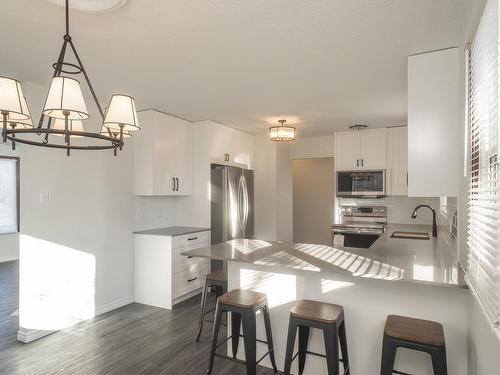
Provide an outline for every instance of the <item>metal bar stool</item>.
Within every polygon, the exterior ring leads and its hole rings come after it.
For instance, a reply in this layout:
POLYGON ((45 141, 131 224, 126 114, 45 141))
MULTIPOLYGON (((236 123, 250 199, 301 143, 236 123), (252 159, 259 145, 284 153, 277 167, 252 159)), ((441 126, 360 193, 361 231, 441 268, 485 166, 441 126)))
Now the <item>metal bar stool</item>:
POLYGON ((197 343, 200 338, 202 332, 203 326, 205 319, 205 315, 213 312, 215 308, 207 311, 206 309, 208 293, 209 288, 214 288, 216 292, 216 296, 217 298, 227 292, 227 273, 221 270, 220 271, 216 271, 206 275, 204 281, 201 303, 200 312, 198 332, 196 338, 197 343))
POLYGON ((215 323, 213 328, 211 349, 207 374, 212 373, 215 356, 235 361, 246 365, 248 375, 256 375, 256 366, 268 355, 269 355, 275 374, 277 370, 275 361, 271 327, 266 295, 261 293, 248 290, 236 289, 221 296, 217 299, 215 318, 215 323), (218 343, 218 334, 223 312, 231 312, 231 336, 218 343), (256 313, 261 309, 264 320, 267 341, 260 340, 256 338, 256 313), (217 348, 232 339, 232 357, 215 352, 217 348), (236 358, 240 336, 244 338, 245 361, 237 360, 236 358), (256 355, 256 342, 265 343, 268 347, 268 351, 261 358, 257 360, 256 355), (243 324, 243 336, 240 335, 240 328, 243 324))
POLYGON ((343 363, 344 375, 350 375, 346 335, 343 307, 339 305, 331 304, 308 300, 300 300, 290 311, 288 334, 286 352, 284 374, 289 375, 293 361, 298 355, 299 359, 299 375, 303 373, 305 367, 306 355, 309 354, 326 358, 327 362, 328 375, 339 375, 339 362, 343 363), (310 328, 317 328, 323 331, 326 355, 312 352, 307 350, 310 332, 310 328), (299 330, 298 352, 294 356, 293 353, 297 329, 299 330), (339 340, 342 354, 342 359, 339 358, 339 353, 338 346, 339 340))
POLYGON ((394 374, 411 375, 393 369, 397 348, 402 347, 414 350, 426 352, 431 355, 434 375, 447 375, 446 351, 444 334, 442 325, 436 322, 395 315, 389 315, 386 320, 384 332, 381 368, 380 375, 390 375, 394 374))

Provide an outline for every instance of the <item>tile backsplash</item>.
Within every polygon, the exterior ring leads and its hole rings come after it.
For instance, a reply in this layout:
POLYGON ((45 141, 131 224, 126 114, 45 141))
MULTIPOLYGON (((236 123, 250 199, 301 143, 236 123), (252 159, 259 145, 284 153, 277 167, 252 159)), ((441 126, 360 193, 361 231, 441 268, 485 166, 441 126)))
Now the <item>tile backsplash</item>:
POLYGON ((337 198, 338 205, 346 205, 350 204, 376 206, 387 206, 387 219, 388 223, 401 224, 423 224, 432 225, 432 214, 430 210, 426 209, 420 209, 416 219, 411 219, 410 217, 415 207, 421 204, 427 204, 434 208, 438 216, 439 223, 441 223, 439 217, 441 213, 440 198, 423 198, 413 197, 391 196, 380 199, 365 199, 337 198))

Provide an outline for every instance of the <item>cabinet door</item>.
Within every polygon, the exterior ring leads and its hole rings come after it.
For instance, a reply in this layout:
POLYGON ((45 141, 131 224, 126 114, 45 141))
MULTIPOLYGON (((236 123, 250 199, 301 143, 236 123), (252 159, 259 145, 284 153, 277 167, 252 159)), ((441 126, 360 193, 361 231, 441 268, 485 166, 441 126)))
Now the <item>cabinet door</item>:
POLYGON ((224 162, 225 158, 224 143, 224 126, 213 122, 208 123, 209 129, 209 154, 211 161, 220 162, 224 162))
POLYGON ((375 169, 386 169, 386 142, 387 132, 385 128, 380 129, 366 130, 360 131, 361 157, 361 168, 370 170, 375 169))
POLYGON ((462 128, 463 101, 462 94, 465 82, 463 63, 463 48, 451 48, 444 50, 416 55, 408 57, 408 137, 411 141, 408 146, 408 166, 409 178, 408 195, 416 197, 456 197, 458 193, 460 170, 460 144, 458 135, 462 128))
POLYGON ((335 162, 337 170, 353 170, 361 168, 360 163, 360 136, 358 131, 347 131, 345 132, 340 132, 336 133, 335 152, 335 162))
POLYGON ((238 137, 237 150, 234 157, 234 161, 237 163, 246 165, 247 169, 252 169, 253 167, 254 138, 253 136, 243 132, 238 132, 238 137))
POLYGON ((174 195, 175 161, 174 140, 175 126, 169 117, 158 112, 155 116, 156 118, 154 132, 154 136, 152 140, 153 154, 153 195, 174 195))
POLYGON ((176 195, 192 195, 193 152, 193 133, 192 124, 186 121, 177 118, 175 125, 174 145, 175 175, 177 179, 178 187, 177 185, 176 195))
POLYGON ((228 153, 228 162, 236 162, 236 157, 238 153, 238 131, 229 127, 224 126, 223 136, 224 148, 224 153, 228 153))
POLYGON ((405 127, 388 128, 387 164, 387 179, 388 195, 403 196, 407 196, 408 192, 408 128, 405 127))

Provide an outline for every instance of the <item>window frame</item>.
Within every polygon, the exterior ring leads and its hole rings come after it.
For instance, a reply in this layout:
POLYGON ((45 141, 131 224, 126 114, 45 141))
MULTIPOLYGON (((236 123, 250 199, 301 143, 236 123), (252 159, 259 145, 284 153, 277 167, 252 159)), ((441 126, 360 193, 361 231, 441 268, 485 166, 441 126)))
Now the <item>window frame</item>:
POLYGON ((15 160, 16 162, 16 166, 15 170, 16 176, 15 180, 16 182, 16 230, 13 232, 8 232, 4 233, 0 232, 0 236, 5 235, 7 235, 16 234, 20 232, 20 158, 18 157, 12 156, 0 155, 0 159, 9 160, 15 160))

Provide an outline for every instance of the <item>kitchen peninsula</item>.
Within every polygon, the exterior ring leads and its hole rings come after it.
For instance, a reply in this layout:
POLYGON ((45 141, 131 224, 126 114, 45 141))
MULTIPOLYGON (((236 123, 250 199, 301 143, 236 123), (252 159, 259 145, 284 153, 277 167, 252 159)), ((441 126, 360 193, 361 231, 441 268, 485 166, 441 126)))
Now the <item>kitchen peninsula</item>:
MULTIPOLYGON (((278 369, 283 367, 289 311, 297 299, 308 299, 339 304, 345 307, 348 346, 357 350, 350 350, 350 361, 352 372, 361 375, 371 375, 379 371, 383 328, 386 316, 392 314, 416 317, 442 322, 445 330, 450 374, 466 375, 465 357, 467 352, 466 309, 470 296, 467 292, 462 269, 453 256, 452 249, 455 241, 441 232, 439 237, 428 240, 398 239, 389 237, 393 231, 430 231, 430 226, 414 225, 389 225, 385 233, 368 249, 358 249, 299 243, 295 244, 275 241, 253 240, 234 240, 186 252, 182 255, 228 261, 229 290, 238 288, 249 289, 266 293, 269 301, 278 369)), ((395 368, 408 373, 433 374, 430 360, 424 354, 402 349, 398 355, 395 368)), ((326 367, 324 360, 310 356, 304 374, 323 373, 326 367)), ((309 350, 324 353, 323 340, 319 332, 312 332, 309 350)), ((258 335, 264 336, 263 324, 259 324, 258 335)), ((265 348, 261 347, 258 354, 263 353, 265 348)), ((264 360, 263 365, 271 366, 264 360)))

